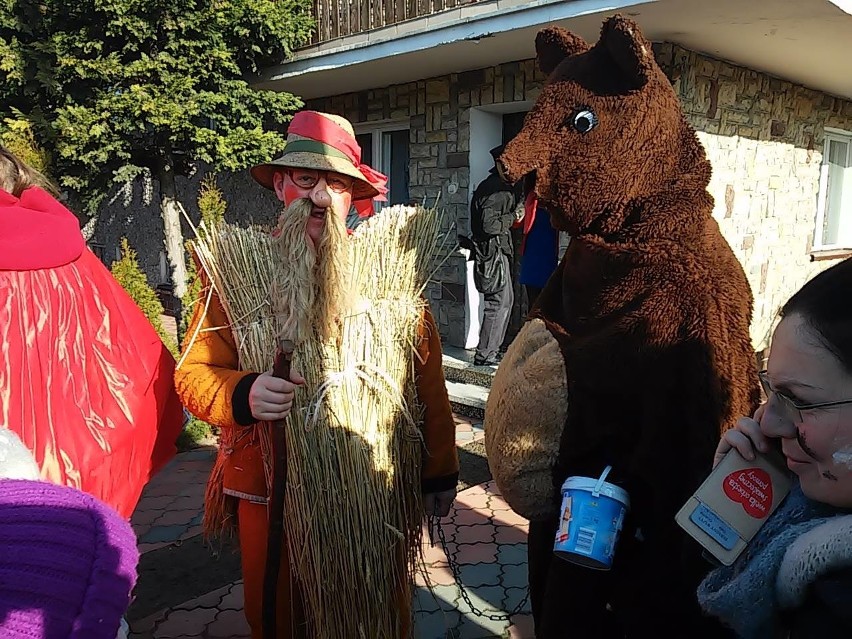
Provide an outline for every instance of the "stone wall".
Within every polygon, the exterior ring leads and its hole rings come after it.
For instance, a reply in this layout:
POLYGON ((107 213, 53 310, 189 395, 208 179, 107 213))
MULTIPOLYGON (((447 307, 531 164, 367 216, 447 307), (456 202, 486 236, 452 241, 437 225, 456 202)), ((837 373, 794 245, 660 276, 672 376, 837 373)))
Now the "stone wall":
POLYGON ((670 44, 654 46, 658 61, 670 77, 689 121, 696 129, 714 168, 710 188, 715 200, 714 217, 746 270, 756 301, 751 333, 756 350, 765 349, 779 308, 805 281, 837 260, 811 261, 825 126, 852 131, 852 103, 670 44))
MULTIPOLYGON (((756 350, 765 349, 777 312, 784 301, 814 274, 835 262, 831 260, 811 261, 825 126, 852 131, 852 103, 667 43, 655 45, 656 58, 671 79, 688 118, 697 131, 714 169, 710 189, 716 203, 714 216, 745 269, 756 297, 752 336, 756 350)), ((450 227, 464 234, 469 228, 469 183, 468 150, 478 142, 470 139, 469 118, 472 107, 511 101, 535 100, 544 80, 531 59, 495 67, 360 93, 337 96, 313 102, 312 107, 344 114, 355 122, 409 119, 411 134, 411 196, 432 201, 440 194, 450 227), (452 196, 445 190, 448 183, 460 185, 452 196)), ((463 293, 464 279, 463 256, 451 255, 429 292, 443 335, 454 345, 461 344, 464 325, 463 293)))
MULTIPOLYGON (((159 207, 157 182, 153 180, 150 200, 147 204, 142 196, 146 186, 140 183, 134 184, 129 202, 125 203, 123 194, 118 193, 103 207, 89 239, 103 254, 103 260, 108 266, 113 261, 122 238, 126 237, 131 247, 137 251, 141 268, 145 271, 150 284, 156 287, 160 283, 160 253, 164 251, 163 225, 159 207)), ((231 222, 248 223, 252 221, 260 223, 271 223, 277 215, 278 202, 273 193, 262 188, 253 181, 246 170, 238 173, 222 173, 217 178, 217 182, 222 190, 228 203, 226 219, 231 222)), ((196 202, 201 178, 206 174, 203 167, 191 178, 177 178, 178 195, 194 224, 198 222, 199 215, 196 202)), ((184 220, 183 229, 185 238, 192 238, 192 227, 184 220)))
MULTIPOLYGON (((473 142, 470 138, 470 113, 473 108, 503 103, 535 100, 545 80, 531 59, 488 68, 357 93, 335 96, 310 102, 310 108, 344 115, 355 124, 388 121, 408 122, 410 129, 410 197, 430 205, 438 201, 445 214, 443 230, 452 236, 469 233, 469 203, 471 190, 477 185, 470 185, 469 151, 473 142)), ((443 337, 456 346, 464 346, 465 314, 465 258, 459 251, 452 251, 446 258, 427 292, 443 337)))

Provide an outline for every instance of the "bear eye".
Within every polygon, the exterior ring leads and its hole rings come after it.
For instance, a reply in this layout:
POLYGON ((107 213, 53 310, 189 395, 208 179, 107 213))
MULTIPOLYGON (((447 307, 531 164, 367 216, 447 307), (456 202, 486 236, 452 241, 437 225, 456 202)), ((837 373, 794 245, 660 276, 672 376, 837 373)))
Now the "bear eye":
POLYGON ((572 123, 573 127, 581 134, 585 134, 592 130, 598 123, 598 119, 594 111, 587 107, 582 107, 573 115, 572 123))

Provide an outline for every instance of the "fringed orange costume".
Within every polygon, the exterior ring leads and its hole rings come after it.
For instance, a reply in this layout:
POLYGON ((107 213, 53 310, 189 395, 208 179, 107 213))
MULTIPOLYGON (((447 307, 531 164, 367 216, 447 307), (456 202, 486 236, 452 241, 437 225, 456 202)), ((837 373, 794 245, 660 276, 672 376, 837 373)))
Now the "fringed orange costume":
MULTIPOLYGON (((249 408, 248 393, 258 374, 238 370, 237 348, 219 299, 213 294, 205 314, 204 303, 199 303, 187 332, 186 357, 176 374, 176 387, 187 408, 198 417, 221 428, 220 449, 208 488, 205 528, 209 534, 233 527, 238 521, 245 594, 245 611, 252 628, 261 628, 261 597, 266 555, 266 543, 268 527, 266 504, 269 492, 258 430, 269 426, 256 423, 249 408), (189 343, 197 328, 197 338, 189 343)), ((432 315, 427 308, 424 312, 415 362, 416 384, 419 399, 424 408, 423 426, 424 450, 421 488, 424 493, 439 492, 454 488, 458 479, 458 459, 455 447, 455 427, 443 376, 440 337, 432 315)), ((292 590, 289 562, 285 551, 280 573, 278 601, 279 637, 298 637, 301 611, 297 596, 292 590)), ((408 606, 407 600, 399 602, 401 606, 408 606)))
MULTIPOLYGON (((271 450, 267 450, 260 430, 270 425, 256 423, 249 404, 249 393, 259 373, 239 371, 238 352, 220 301, 214 293, 207 304, 199 304, 188 331, 185 358, 176 375, 176 387, 187 408, 198 417, 221 428, 220 452, 207 491, 205 527, 208 534, 238 527, 242 556, 246 615, 255 637, 261 637, 263 588, 269 527, 266 504, 271 491, 271 450)), ((261 186, 273 190, 285 206, 297 198, 309 198, 317 210, 327 210, 333 203, 343 212, 354 206, 362 218, 373 214, 373 199, 385 199, 387 177, 361 162, 361 151, 350 123, 342 117, 310 111, 297 112, 288 128, 287 143, 281 158, 252 168, 252 176, 261 186), (300 182, 294 182, 291 170, 301 170, 300 182), (328 183, 330 173, 336 177, 334 184, 328 183), (353 181, 350 188, 340 188, 349 180, 353 181)), ((421 488, 426 495, 454 494, 458 478, 458 460, 455 444, 455 426, 443 376, 441 346, 438 330, 427 306, 420 326, 415 363, 415 381, 419 401, 424 410, 422 429, 424 447, 421 488)), ((276 634, 281 638, 304 637, 302 604, 293 588, 285 529, 278 582, 276 634)), ((402 619, 407 619, 410 608, 408 584, 400 584, 399 609, 402 619)))

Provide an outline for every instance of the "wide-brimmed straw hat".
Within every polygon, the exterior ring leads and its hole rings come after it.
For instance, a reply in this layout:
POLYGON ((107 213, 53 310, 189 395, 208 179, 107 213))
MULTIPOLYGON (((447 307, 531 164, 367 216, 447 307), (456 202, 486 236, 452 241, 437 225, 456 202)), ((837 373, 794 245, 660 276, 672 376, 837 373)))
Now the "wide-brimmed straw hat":
POLYGON ((289 126, 285 148, 282 155, 273 161, 256 166, 251 169, 251 176, 265 188, 273 189, 273 174, 281 168, 299 168, 332 171, 354 178, 353 200, 382 199, 387 191, 387 177, 361 162, 361 149, 355 137, 354 130, 350 122, 341 116, 313 111, 301 111, 295 115, 289 126))

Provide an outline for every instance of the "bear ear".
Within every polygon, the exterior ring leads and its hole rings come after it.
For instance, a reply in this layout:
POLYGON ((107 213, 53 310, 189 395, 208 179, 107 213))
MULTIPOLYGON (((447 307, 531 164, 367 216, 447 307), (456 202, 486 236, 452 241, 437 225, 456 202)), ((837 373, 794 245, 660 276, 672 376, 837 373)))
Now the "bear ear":
POLYGON ((549 27, 537 33, 535 44, 539 67, 543 73, 549 76, 565 58, 585 52, 591 47, 580 37, 560 27, 549 27))
POLYGON ((600 42, 608 52, 620 70, 624 73, 631 85, 637 88, 645 85, 649 80, 656 64, 653 53, 652 45, 644 37, 636 24, 620 15, 616 15, 605 22, 602 28, 600 42))

